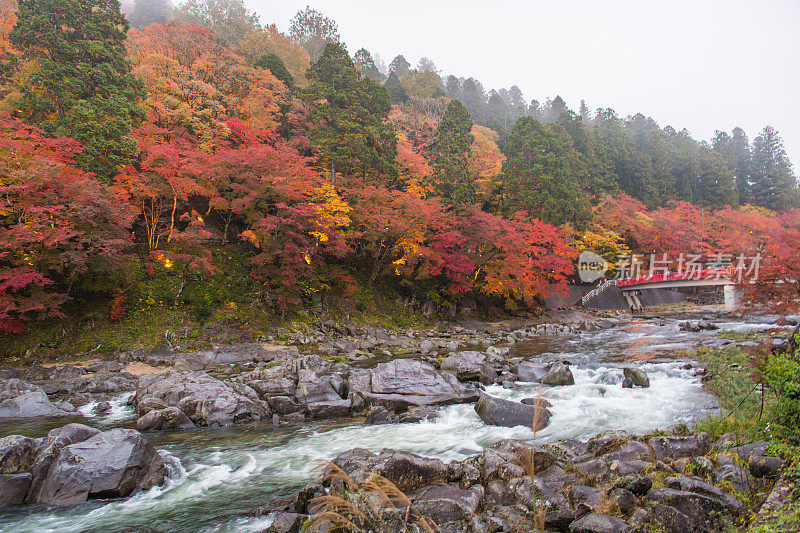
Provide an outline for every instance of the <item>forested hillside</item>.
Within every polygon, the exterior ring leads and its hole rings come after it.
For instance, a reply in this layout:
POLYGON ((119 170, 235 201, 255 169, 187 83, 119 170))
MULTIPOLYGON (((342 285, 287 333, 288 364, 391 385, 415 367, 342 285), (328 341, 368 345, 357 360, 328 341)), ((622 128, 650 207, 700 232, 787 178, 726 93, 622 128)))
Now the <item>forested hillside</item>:
POLYGON ((532 306, 567 286, 579 251, 592 249, 613 261, 618 253, 673 254, 688 252, 763 255, 762 276, 782 283, 747 288, 756 299, 796 303, 800 266, 800 217, 797 182, 778 133, 768 125, 751 140, 740 127, 704 142, 640 114, 623 118, 610 109, 571 111, 560 97, 528 102, 519 88, 486 91, 478 80, 439 73, 433 61, 424 57, 415 68, 400 54, 387 66, 365 49, 353 50, 343 43, 335 22, 310 7, 294 16, 288 36, 247 10, 240 0, 189 0, 174 8, 164 0, 139 0, 122 11, 118 0, 0 0, 0 331, 13 336, 42 321, 89 315, 93 321, 115 324, 146 316, 153 320, 204 321, 214 317, 246 317, 291 313, 337 299, 361 304, 375 293, 387 293, 410 306, 452 310, 462 298, 484 300, 508 309, 532 306))

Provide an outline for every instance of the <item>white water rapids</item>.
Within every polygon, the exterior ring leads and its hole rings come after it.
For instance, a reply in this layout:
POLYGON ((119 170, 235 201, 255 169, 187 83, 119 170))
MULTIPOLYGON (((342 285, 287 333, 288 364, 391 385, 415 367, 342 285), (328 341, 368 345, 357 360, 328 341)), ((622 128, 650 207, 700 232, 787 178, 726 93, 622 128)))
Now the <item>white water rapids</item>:
MULTIPOLYGON (((472 455, 502 438, 532 439, 531 429, 486 426, 476 415, 472 405, 443 407, 436 418, 418 423, 371 426, 311 423, 292 428, 274 428, 268 423, 225 430, 202 430, 149 436, 169 466, 170 473, 165 485, 116 502, 92 501, 75 507, 59 509, 19 508, 0 515, 0 532, 74 532, 171 531, 234 532, 262 531, 271 519, 243 517, 236 513, 262 503, 271 496, 288 494, 315 478, 314 468, 351 448, 361 447, 376 451, 387 447, 450 460, 472 455)), ((537 443, 570 438, 587 439, 605 430, 620 429, 639 434, 698 419, 714 408, 714 402, 702 388, 696 367, 685 368, 687 360, 665 360, 662 356, 690 346, 699 335, 679 332, 676 321, 663 326, 649 323, 522 343, 517 347, 518 353, 545 360, 565 359, 572 362, 575 386, 544 388, 532 385, 509 391, 497 386, 487 387, 488 394, 518 400, 542 393, 552 404, 550 425, 536 435, 537 443), (650 388, 622 389, 620 367, 621 363, 638 365, 649 375, 650 388)), ((126 418, 130 425, 132 414, 122 396, 112 403, 111 413, 95 420, 98 428, 117 426, 126 418)), ((758 329, 759 325, 730 324, 724 329, 758 329)))

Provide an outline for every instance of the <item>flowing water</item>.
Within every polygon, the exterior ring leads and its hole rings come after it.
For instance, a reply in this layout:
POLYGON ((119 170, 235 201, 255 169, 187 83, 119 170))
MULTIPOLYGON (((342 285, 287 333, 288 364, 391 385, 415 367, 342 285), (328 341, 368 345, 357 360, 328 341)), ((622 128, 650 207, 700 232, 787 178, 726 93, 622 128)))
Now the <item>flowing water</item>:
MULTIPOLYGON (((502 438, 532 439, 530 429, 486 426, 476 415, 471 404, 443 407, 435 418, 412 424, 369 426, 324 422, 277 428, 267 423, 222 430, 202 429, 190 432, 164 433, 148 436, 170 467, 166 484, 124 500, 91 502, 63 509, 20 508, 0 514, 0 532, 83 532, 164 531, 243 532, 264 530, 271 521, 270 517, 255 518, 240 516, 240 512, 258 505, 271 496, 287 495, 313 479, 320 463, 358 446, 377 452, 386 447, 449 460, 471 456, 502 438)), ((570 360, 576 385, 544 389, 533 384, 509 391, 498 386, 487 387, 488 394, 516 400, 541 394, 552 403, 550 425, 536 435, 537 443, 570 438, 587 439, 604 430, 620 429, 637 434, 696 420, 716 408, 713 399, 702 389, 697 368, 689 361, 675 357, 682 350, 692 348, 701 338, 712 338, 714 333, 680 333, 677 320, 662 325, 642 320, 607 330, 538 338, 515 345, 516 354, 543 361, 570 360), (620 367, 625 364, 637 364, 650 376, 651 388, 622 389, 620 367)), ((114 399, 110 413, 82 421, 102 429, 134 426, 133 412, 126 405, 128 394, 114 399)), ((28 423, 2 427, 0 435, 17 433, 32 436, 43 436, 51 425, 28 423)), ((774 321, 767 317, 761 323, 719 322, 720 329, 741 331, 773 328, 774 321)), ((84 415, 91 415, 94 404, 82 408, 84 415)))

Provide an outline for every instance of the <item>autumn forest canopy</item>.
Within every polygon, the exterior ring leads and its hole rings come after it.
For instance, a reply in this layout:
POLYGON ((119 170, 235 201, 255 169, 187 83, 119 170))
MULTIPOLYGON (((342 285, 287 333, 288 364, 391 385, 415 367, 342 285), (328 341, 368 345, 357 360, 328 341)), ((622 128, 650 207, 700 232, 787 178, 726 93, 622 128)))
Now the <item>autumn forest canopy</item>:
POLYGON ((309 7, 295 15, 287 35, 249 11, 240 0, 188 0, 175 7, 166 0, 139 0, 123 7, 118 0, 0 0, 0 333, 19 334, 38 321, 57 319, 84 306, 112 321, 156 307, 188 309, 201 321, 222 309, 255 309, 283 313, 384 290, 414 305, 448 310, 462 299, 483 300, 511 310, 537 305, 575 279, 575 260, 582 250, 592 250, 612 261, 623 253, 659 254, 696 253, 763 256, 760 284, 745 287, 751 302, 797 306, 800 273, 800 196, 797 179, 777 131, 767 125, 751 138, 739 127, 704 141, 640 114, 621 118, 613 109, 570 108, 560 97, 528 101, 518 87, 487 91, 476 78, 441 74, 433 60, 423 57, 415 67, 400 54, 387 65, 365 48, 355 49, 343 43, 335 21, 309 7))

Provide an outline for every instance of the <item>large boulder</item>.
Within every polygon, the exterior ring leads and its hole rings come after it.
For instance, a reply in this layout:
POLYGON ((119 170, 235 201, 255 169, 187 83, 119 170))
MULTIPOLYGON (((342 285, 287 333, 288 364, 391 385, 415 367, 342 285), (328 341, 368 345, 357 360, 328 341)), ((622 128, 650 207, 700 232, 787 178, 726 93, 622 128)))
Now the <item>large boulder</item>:
POLYGON ((575 385, 574 377, 569 367, 569 365, 563 362, 559 362, 554 364, 542 380, 541 383, 552 386, 556 386, 575 385))
POLYGON ((171 371, 160 375, 144 376, 140 379, 134 401, 141 416, 146 414, 140 406, 145 405, 175 407, 181 410, 195 424, 199 426, 224 427, 238 423, 256 421, 269 416, 269 410, 265 403, 258 399, 256 392, 246 385, 239 383, 232 385, 214 378, 202 371, 192 371, 186 372, 171 371))
POLYGON ((0 418, 22 418, 45 417, 68 416, 76 416, 76 412, 72 411, 68 411, 58 407, 51 402, 43 391, 33 391, 5 400, 0 403, 0 418))
POLYGON ((517 376, 517 380, 521 382, 527 382, 540 383, 544 377, 548 374, 548 370, 547 365, 539 363, 527 362, 521 362, 514 368, 514 372, 517 376))
POLYGON ((537 431, 546 427, 549 422, 550 412, 543 406, 527 405, 486 395, 482 395, 475 406, 475 410, 480 418, 488 425, 492 425, 509 427, 522 426, 533 427, 535 421, 537 431))
POLYGON ((35 503, 47 505, 69 505, 93 499, 126 497, 137 490, 146 490, 164 482, 166 468, 160 455, 144 436, 134 430, 114 429, 94 436, 82 442, 66 446, 50 466, 35 503))
POLYGON ((658 460, 671 460, 683 457, 701 456, 706 454, 710 451, 712 442, 710 436, 706 433, 699 433, 701 434, 685 437, 675 437, 661 436, 653 437, 647 441, 658 460))
POLYGON ((400 490, 406 492, 414 491, 426 486, 443 483, 447 480, 448 468, 440 459, 427 458, 411 453, 386 449, 382 450, 379 455, 360 448, 356 448, 343 453, 332 462, 339 467, 357 483, 365 482, 370 473, 375 473, 389 480, 400 490))
POLYGON ((68 424, 62 427, 51 430, 47 437, 37 451, 35 459, 30 468, 31 482, 27 497, 31 501, 35 501, 45 480, 50 467, 53 462, 60 454, 63 449, 67 446, 81 442, 100 434, 99 430, 80 424, 68 424))
POLYGON ((408 359, 401 359, 381 364, 371 371, 370 392, 361 394, 368 405, 381 405, 394 412, 402 412, 411 407, 463 403, 467 403, 478 400, 479 393, 473 384, 461 384, 454 375, 447 373, 439 373, 430 363, 408 359))
POLYGON ((486 354, 475 351, 464 351, 449 356, 441 361, 440 368, 443 371, 452 373, 462 381, 479 381, 485 384, 489 384, 493 383, 497 373, 491 366, 486 363, 486 354))

